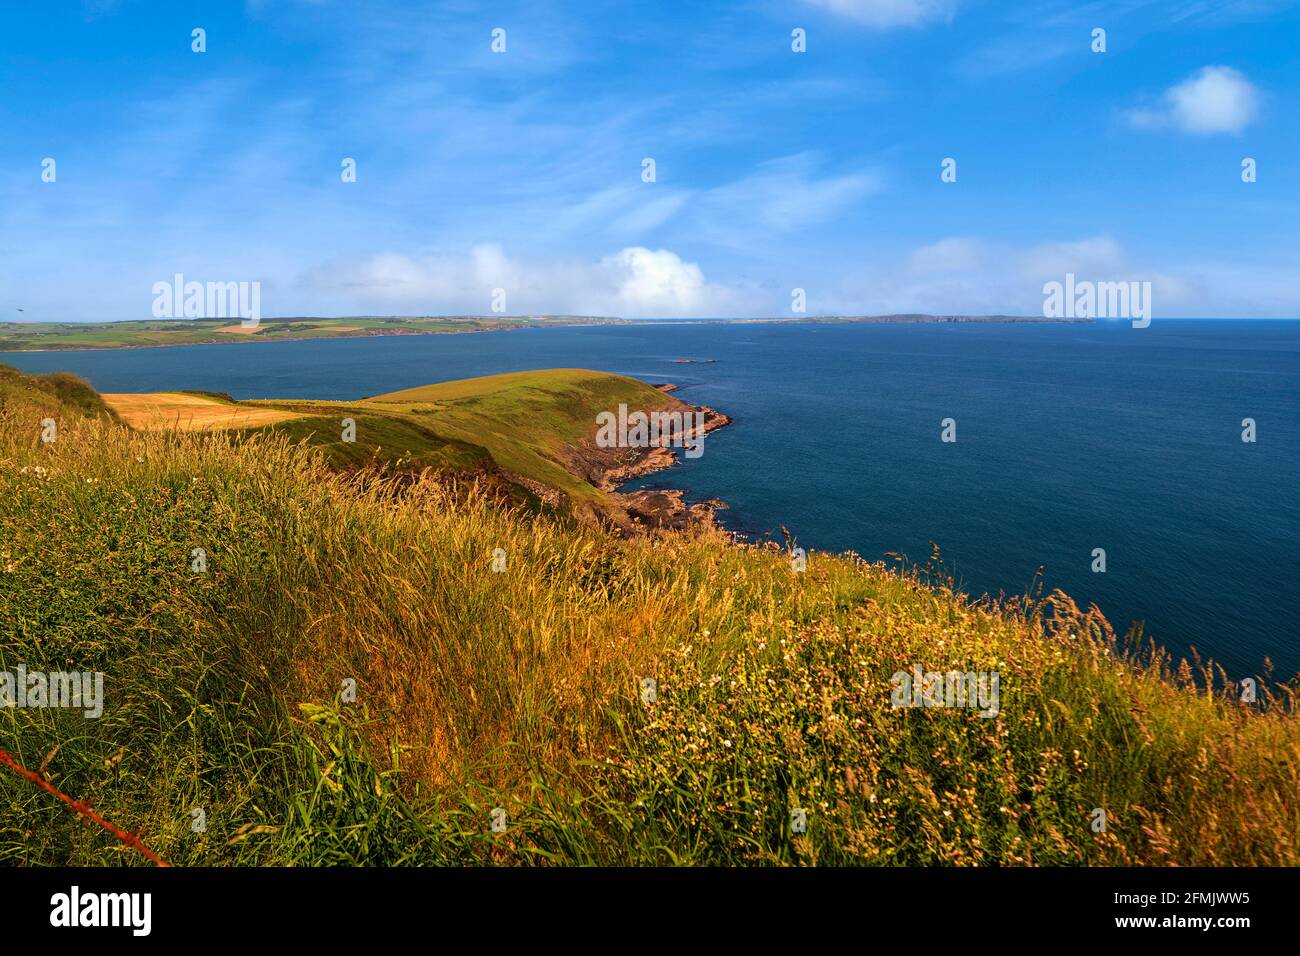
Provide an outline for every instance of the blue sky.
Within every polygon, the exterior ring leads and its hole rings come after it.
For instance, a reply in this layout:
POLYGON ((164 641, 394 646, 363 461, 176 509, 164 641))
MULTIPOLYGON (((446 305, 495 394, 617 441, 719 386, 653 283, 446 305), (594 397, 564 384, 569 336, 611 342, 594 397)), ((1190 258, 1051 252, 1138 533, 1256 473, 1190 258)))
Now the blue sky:
POLYGON ((149 318, 155 281, 260 281, 263 315, 489 313, 493 288, 506 289, 508 312, 676 316, 790 315, 792 289, 805 288, 809 314, 1041 312, 1043 283, 1065 277, 1152 281, 1155 316, 1300 316, 1300 4, 1267 0, 1016 4, 967 0, 763 0, 735 3, 465 3, 305 0, 201 2, 70 1, 6 7, 0 47, 0 320, 149 318), (1242 158, 1256 159, 1258 182, 1242 183, 1242 158), (941 161, 956 159, 957 182, 940 182, 941 161), (357 182, 341 182, 342 159, 356 159, 357 182), (193 28, 206 30, 207 53, 191 52, 193 28), (1106 29, 1106 53, 1090 50, 1096 27, 1106 29), (793 29, 806 30, 806 53, 791 50, 793 29), (506 29, 506 52, 489 48, 496 27, 506 29), (643 159, 655 159, 656 182, 642 182, 643 159), (43 159, 56 160, 56 181, 42 182, 43 159))

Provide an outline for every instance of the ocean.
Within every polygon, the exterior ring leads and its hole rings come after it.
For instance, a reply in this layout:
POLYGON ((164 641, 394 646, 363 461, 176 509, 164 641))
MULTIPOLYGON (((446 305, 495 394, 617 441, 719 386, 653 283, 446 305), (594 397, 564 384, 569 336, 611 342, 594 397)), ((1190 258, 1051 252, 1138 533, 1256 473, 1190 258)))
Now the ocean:
POLYGON ((106 393, 206 388, 245 398, 353 399, 442 380, 536 368, 584 367, 680 385, 679 398, 725 411, 735 423, 708 436, 702 456, 628 486, 683 487, 691 500, 719 497, 729 505, 720 518, 729 527, 760 538, 785 528, 807 549, 855 552, 871 560, 893 552, 923 563, 936 543, 947 568, 970 594, 1025 593, 1037 580, 1101 608, 1121 634, 1133 620, 1177 655, 1197 651, 1220 662, 1233 676, 1262 673, 1269 657, 1279 678, 1300 671, 1300 322, 1157 320, 1144 330, 1128 324, 658 324, 104 351, 0 354, 0 361, 31 372, 72 370, 106 393), (1257 441, 1242 442, 1243 419, 1254 419, 1257 441), (956 442, 941 441, 944 419, 954 419, 956 442), (1094 549, 1105 549, 1106 571, 1094 571, 1094 549))

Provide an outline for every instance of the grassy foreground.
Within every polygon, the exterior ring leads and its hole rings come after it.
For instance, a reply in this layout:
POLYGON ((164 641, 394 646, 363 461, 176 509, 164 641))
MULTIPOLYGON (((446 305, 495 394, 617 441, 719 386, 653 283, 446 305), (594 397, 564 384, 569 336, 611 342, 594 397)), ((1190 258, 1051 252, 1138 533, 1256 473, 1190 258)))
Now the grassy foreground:
MULTIPOLYGON (((926 571, 903 572, 853 557, 812 554, 799 574, 782 548, 735 545, 713 532, 617 538, 562 515, 501 506, 468 481, 331 468, 324 449, 295 444, 288 433, 131 431, 85 385, 66 375, 37 380, 0 369, 0 669, 104 671, 106 704, 99 720, 68 709, 0 709, 0 747, 176 864, 1300 864, 1300 725, 1293 688, 1264 688, 1253 705, 1211 670, 1208 693, 1187 667, 1137 663, 1120 651, 1106 621, 1059 596, 997 604, 969 600, 926 571), (965 709, 892 709, 890 674, 923 669, 999 672, 1002 709, 991 720, 965 709), (42 418, 58 420, 57 441, 41 442, 42 418), (205 549, 206 571, 191 570, 193 548, 205 549), (505 810, 506 831, 492 832, 492 809, 505 810), (791 832, 794 809, 805 811, 806 833, 791 832), (643 679, 656 680, 655 701, 642 700, 643 679)), ((0 767, 0 860, 13 864, 146 864, 143 858, 24 779, 0 767)))

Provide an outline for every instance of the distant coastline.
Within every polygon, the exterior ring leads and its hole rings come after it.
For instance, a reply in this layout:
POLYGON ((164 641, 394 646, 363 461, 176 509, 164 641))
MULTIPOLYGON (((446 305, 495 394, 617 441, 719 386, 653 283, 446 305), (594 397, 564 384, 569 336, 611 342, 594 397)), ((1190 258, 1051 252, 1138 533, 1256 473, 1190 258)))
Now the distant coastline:
POLYGON ((297 317, 264 319, 252 332, 230 319, 128 320, 102 323, 71 322, 0 323, 0 352, 47 352, 161 348, 190 345, 274 342, 409 335, 436 335, 515 330, 525 328, 565 328, 593 326, 752 324, 1087 324, 1091 319, 1000 315, 943 315, 907 313, 886 315, 660 319, 557 315, 535 316, 491 316, 297 317))

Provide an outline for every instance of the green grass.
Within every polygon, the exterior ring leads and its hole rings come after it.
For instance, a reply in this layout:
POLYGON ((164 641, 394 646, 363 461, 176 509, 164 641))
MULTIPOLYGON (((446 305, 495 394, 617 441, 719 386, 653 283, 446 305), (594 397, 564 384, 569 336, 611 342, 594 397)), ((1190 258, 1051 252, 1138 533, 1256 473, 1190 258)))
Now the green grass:
POLYGON ((342 406, 332 415, 317 414, 257 428, 238 430, 241 436, 272 432, 320 449, 332 466, 343 468, 358 468, 381 463, 395 467, 428 468, 436 470, 479 470, 489 468, 493 463, 490 454, 480 446, 445 437, 415 422, 384 414, 369 414, 357 407, 342 406), (356 441, 343 442, 341 421, 350 417, 356 424, 356 441))
MULTIPOLYGON (((941 574, 814 552, 799 574, 782 547, 736 545, 711 532, 617 538, 564 516, 504 507, 468 479, 339 471, 317 450, 273 430, 258 435, 134 433, 99 412, 82 391, 0 374, 0 669, 103 670, 107 702, 102 719, 48 709, 0 709, 0 746, 118 825, 137 831, 172 864, 713 864, 717 865, 1300 864, 1300 728, 1293 687, 1264 685, 1260 703, 1246 705, 1221 673, 1135 659, 1096 613, 1080 612, 1062 594, 995 604, 962 597, 941 574), (966 710, 892 710, 889 675, 919 663, 929 670, 996 670, 1001 676, 1001 714, 988 720, 966 710), (40 420, 59 419, 58 441, 40 443, 40 420), (507 832, 491 833, 491 808, 508 811, 507 832), (807 833, 791 833, 790 811, 807 811, 807 833), (658 681, 653 705, 638 697, 643 677, 658 681), (207 572, 189 570, 194 547, 207 550, 207 572), (206 810, 207 832, 191 831, 191 810, 206 810), (1094 807, 1108 812, 1104 834, 1089 827, 1094 807), (356 681, 356 702, 339 699, 347 680, 356 681)), ((144 859, 27 782, 0 767, 0 861, 27 864, 144 865, 144 859)), ((405 416, 503 415, 541 398, 505 388, 380 397, 360 407, 397 406, 405 416)), ((547 425, 562 434, 567 412, 547 425)))

